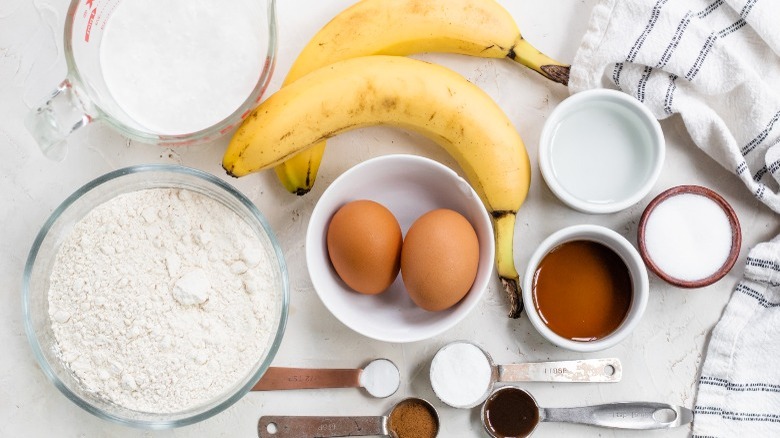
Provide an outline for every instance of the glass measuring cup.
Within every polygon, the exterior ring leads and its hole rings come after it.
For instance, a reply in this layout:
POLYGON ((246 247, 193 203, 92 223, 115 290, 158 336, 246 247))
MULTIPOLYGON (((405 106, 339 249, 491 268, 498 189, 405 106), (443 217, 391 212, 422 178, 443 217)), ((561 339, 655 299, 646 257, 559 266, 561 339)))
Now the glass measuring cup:
POLYGON ((582 407, 566 408, 540 408, 531 394, 520 388, 508 386, 496 390, 488 397, 481 410, 482 424, 489 435, 494 438, 517 438, 530 436, 540 422, 563 422, 598 426, 608 428, 643 430, 666 429, 683 425, 692 421, 693 415, 691 410, 684 407, 662 403, 648 402, 629 402, 613 403, 582 407))
MULTIPOLYGON (((72 0, 67 12, 64 30, 64 51, 67 67, 66 77, 38 108, 33 109, 25 120, 25 124, 46 156, 55 159, 63 159, 65 152, 65 138, 74 131, 94 121, 101 121, 111 126, 124 136, 144 143, 162 145, 185 145, 212 140, 226 133, 245 117, 259 101, 268 84, 275 64, 276 46, 275 0, 260 0, 256 2, 245 2, 235 6, 252 21, 257 30, 258 47, 266 43, 267 49, 257 55, 260 61, 261 71, 257 71, 257 81, 242 103, 220 121, 192 132, 177 133, 173 134, 151 129, 133 119, 110 92, 101 62, 101 47, 106 26, 119 6, 126 0, 72 0)), ((135 33, 143 29, 121 29, 113 32, 120 32, 129 40, 133 40, 135 33)), ((175 20, 180 17, 164 17, 168 20, 175 20)), ((152 17, 156 12, 152 9, 148 12, 152 17)), ((202 34, 197 38, 213 38, 202 34)), ((204 31, 193 28, 192 32, 204 31)), ((198 8, 193 2, 192 9, 198 8)), ((193 9, 192 14, 200 13, 193 9)))
POLYGON ((301 438, 316 437, 320 438, 354 436, 380 435, 395 438, 435 438, 438 434, 440 425, 438 412, 430 403, 422 399, 413 397, 402 400, 392 407, 387 416, 264 416, 258 420, 258 438, 301 438), (416 424, 406 423, 405 417, 416 418, 416 424), (415 415, 407 415, 410 409, 416 410, 415 415), (423 427, 418 423, 428 423, 423 427))
POLYGON ((400 385, 400 374, 396 365, 388 359, 375 359, 367 364, 363 369, 322 369, 271 367, 266 371, 258 382, 251 390, 256 391, 338 388, 355 388, 362 387, 372 396, 378 398, 387 398, 396 392, 400 385))
POLYGON ((619 382, 622 378, 622 365, 619 359, 614 358, 496 365, 490 355, 474 343, 466 341, 454 341, 443 346, 432 359, 430 370, 430 381, 435 394, 443 403, 456 408, 472 408, 483 402, 488 396, 496 383, 528 382, 610 383, 619 382), (469 394, 452 392, 453 387, 460 391, 467 387, 469 394))

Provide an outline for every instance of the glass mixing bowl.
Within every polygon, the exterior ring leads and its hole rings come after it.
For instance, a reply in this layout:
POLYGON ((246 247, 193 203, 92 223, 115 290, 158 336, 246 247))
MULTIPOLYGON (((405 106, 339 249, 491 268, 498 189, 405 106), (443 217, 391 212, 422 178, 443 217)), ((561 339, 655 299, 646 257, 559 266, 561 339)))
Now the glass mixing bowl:
POLYGON ((240 399, 254 386, 270 365, 281 342, 286 323, 289 303, 289 286, 285 262, 279 245, 266 220, 253 203, 231 186, 217 177, 198 170, 180 166, 162 165, 142 165, 116 170, 96 179, 79 189, 57 208, 43 226, 32 246, 24 271, 22 293, 24 323, 29 342, 43 372, 65 396, 82 408, 99 417, 130 426, 151 429, 166 429, 199 422, 224 410, 240 399), (48 294, 50 276, 58 250, 73 228, 86 214, 99 205, 121 194, 151 188, 179 188, 191 190, 212 198, 232 210, 248 224, 262 242, 269 261, 274 265, 272 283, 277 289, 277 301, 274 312, 274 328, 262 353, 246 375, 214 399, 184 411, 163 414, 134 411, 115 404, 83 388, 69 369, 64 366, 55 351, 56 341, 50 324, 48 294))

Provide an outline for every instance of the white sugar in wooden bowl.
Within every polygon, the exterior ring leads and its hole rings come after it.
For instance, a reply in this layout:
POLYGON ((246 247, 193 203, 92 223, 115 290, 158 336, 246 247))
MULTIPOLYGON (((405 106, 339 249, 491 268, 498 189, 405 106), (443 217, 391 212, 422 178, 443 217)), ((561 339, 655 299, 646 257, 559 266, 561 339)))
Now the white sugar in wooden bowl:
POLYGON ((741 232, 738 219, 732 207, 719 195, 708 188, 692 185, 684 185, 671 188, 657 196, 646 208, 639 223, 638 242, 641 256, 650 270, 668 283, 682 288, 698 288, 713 284, 727 274, 733 266, 739 254, 741 243, 741 232))

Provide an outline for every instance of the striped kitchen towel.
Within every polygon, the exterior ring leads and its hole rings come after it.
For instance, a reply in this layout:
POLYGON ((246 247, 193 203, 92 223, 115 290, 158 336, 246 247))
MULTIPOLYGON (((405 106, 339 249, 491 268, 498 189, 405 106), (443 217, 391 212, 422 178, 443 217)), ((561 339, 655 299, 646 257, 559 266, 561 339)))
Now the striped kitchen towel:
POLYGON ((586 34, 572 64, 569 87, 572 92, 593 88, 618 88, 642 101, 659 120, 679 113, 694 143, 723 166, 737 175, 755 196, 776 212, 780 212, 780 52, 780 0, 602 0, 594 8, 586 34))
MULTIPOLYGON (((573 62, 569 87, 572 92, 595 88, 618 88, 640 100, 660 119, 679 114, 695 144, 742 180, 752 194, 776 212, 780 213, 780 44, 780 0, 601 0, 594 8, 587 32, 573 62)), ((692 433, 694 438, 751 437, 780 437, 780 236, 774 241, 760 244, 749 252, 744 280, 738 284, 720 320, 712 332, 699 382, 692 433)))
POLYGON ((780 327, 780 237, 774 241, 760 244, 751 250, 747 259, 745 277, 738 285, 722 317, 712 333, 705 361, 701 371, 694 415, 693 438, 725 437, 780 437, 780 327))

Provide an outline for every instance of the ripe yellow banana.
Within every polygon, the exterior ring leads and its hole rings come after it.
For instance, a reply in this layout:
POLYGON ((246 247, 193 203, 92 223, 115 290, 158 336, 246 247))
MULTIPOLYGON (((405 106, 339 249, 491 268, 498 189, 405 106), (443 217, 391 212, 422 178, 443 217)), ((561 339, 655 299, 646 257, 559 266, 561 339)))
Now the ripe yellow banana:
MULTIPOLYGON (((407 55, 415 53, 436 52, 456 53, 487 58, 509 58, 538 72, 550 80, 564 84, 568 83, 569 67, 546 56, 529 44, 522 36, 512 16, 494 0, 362 0, 340 13, 316 34, 299 55, 286 77, 285 84, 289 84, 311 71, 340 60, 369 55, 407 55)), ((325 148, 324 141, 276 166, 277 176, 288 191, 301 195, 307 193, 313 186, 325 148)))
POLYGON ((487 94, 458 74, 444 67, 404 57, 386 56, 367 56, 340 61, 317 70, 273 94, 254 111, 231 139, 223 159, 223 166, 231 176, 241 176, 271 167, 325 139, 352 129, 379 124, 388 124, 421 133, 446 149, 456 160, 491 214, 494 222, 497 270, 510 301, 510 317, 517 317, 522 309, 518 276, 513 259, 513 242, 515 215, 527 195, 530 179, 530 164, 521 138, 506 115, 487 94))

